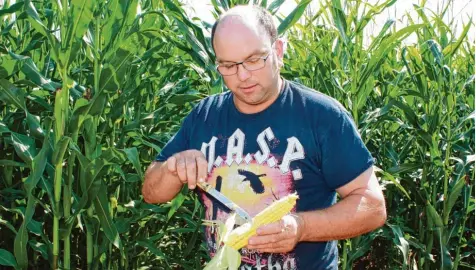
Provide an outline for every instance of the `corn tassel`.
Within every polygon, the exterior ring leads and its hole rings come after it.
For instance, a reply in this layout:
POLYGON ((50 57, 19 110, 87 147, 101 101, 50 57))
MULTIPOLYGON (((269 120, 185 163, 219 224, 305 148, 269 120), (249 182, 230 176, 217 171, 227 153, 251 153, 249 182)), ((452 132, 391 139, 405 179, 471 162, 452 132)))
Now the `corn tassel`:
POLYGON ((274 202, 254 217, 251 222, 246 223, 235 229, 228 235, 224 241, 224 244, 237 250, 247 245, 248 240, 251 236, 255 235, 258 227, 272 223, 278 221, 292 210, 295 205, 298 198, 297 194, 291 194, 279 200, 274 202))

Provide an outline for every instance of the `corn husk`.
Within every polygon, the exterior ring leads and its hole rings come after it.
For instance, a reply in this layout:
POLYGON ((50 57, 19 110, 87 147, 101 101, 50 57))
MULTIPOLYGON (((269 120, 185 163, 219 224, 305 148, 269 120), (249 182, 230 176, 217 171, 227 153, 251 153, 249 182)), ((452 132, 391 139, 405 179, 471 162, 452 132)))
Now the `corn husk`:
POLYGON ((269 224, 279 220, 293 209, 299 196, 294 193, 274 202, 253 218, 251 222, 248 222, 234 229, 233 228, 236 222, 236 213, 232 214, 226 221, 225 223, 218 221, 205 221, 205 225, 211 225, 218 226, 218 233, 219 243, 224 243, 218 250, 217 252, 210 262, 206 265, 205 270, 213 270, 222 269, 237 270, 241 263, 241 255, 239 251, 242 247, 246 246, 248 239, 252 236, 256 234, 256 229, 260 226, 269 224))

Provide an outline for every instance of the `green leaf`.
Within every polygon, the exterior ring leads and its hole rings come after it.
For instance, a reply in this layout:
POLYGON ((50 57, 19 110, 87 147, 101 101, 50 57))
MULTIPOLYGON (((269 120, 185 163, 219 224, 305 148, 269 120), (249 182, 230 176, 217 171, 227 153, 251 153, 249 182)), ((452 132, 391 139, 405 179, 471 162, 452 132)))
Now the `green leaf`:
POLYGON ((11 134, 11 139, 16 152, 20 158, 28 164, 31 164, 32 160, 36 156, 37 152, 34 139, 31 138, 31 137, 13 132, 11 134))
POLYGON ((94 9, 95 5, 94 1, 90 1, 72 0, 70 8, 70 18, 73 23, 68 26, 66 37, 66 44, 71 45, 74 39, 81 40, 86 32, 88 28, 89 24, 93 19, 94 9))
POLYGON ((123 149, 128 159, 132 164, 138 175, 139 175, 140 179, 144 179, 143 178, 142 170, 140 165, 139 154, 137 150, 138 149, 134 147, 132 148, 123 149))
POLYGON ((71 140, 71 138, 66 136, 63 136, 56 144, 53 153, 52 159, 52 163, 55 167, 56 166, 62 163, 64 158, 65 153, 68 147, 68 145, 71 140))
POLYGON ((389 179, 401 192, 409 199, 412 199, 407 191, 391 174, 382 171, 381 173, 383 174, 385 178, 389 179))
POLYGON ((0 225, 4 225, 5 226, 9 229, 15 234, 17 234, 17 232, 15 228, 13 226, 9 221, 5 220, 0 217, 0 225))
POLYGON ((342 8, 341 4, 341 0, 332 0, 332 5, 331 7, 333 19, 334 24, 338 30, 341 38, 345 45, 346 43, 347 45, 349 38, 347 35, 347 27, 346 16, 342 8))
POLYGON ((155 244, 148 240, 141 240, 137 241, 137 243, 138 245, 143 247, 147 249, 147 250, 155 255, 160 258, 166 260, 167 258, 167 257, 161 250, 157 248, 155 244))
POLYGON ((86 110, 85 114, 90 114, 88 115, 94 116, 102 114, 106 107, 106 103, 108 98, 107 93, 103 92, 96 94, 93 99, 89 104, 88 110, 86 110))
MULTIPOLYGON (((360 258, 368 253, 371 249, 373 240, 381 233, 379 233, 380 229, 376 231, 372 232, 367 235, 364 235, 356 237, 350 240, 350 245, 357 248, 353 248, 349 250, 349 257, 348 262, 353 262, 359 258, 360 258)), ((347 267, 350 268, 349 264, 347 267)))
POLYGON ((49 34, 47 28, 41 20, 39 15, 33 3, 34 2, 29 1, 26 3, 28 3, 25 7, 25 11, 28 16, 27 17, 36 31, 37 31, 45 36, 49 34))
POLYGON ((69 125, 69 130, 70 130, 72 134, 77 134, 79 129, 82 124, 83 120, 85 119, 85 115, 87 111, 87 107, 89 103, 87 99, 82 98, 78 98, 75 103, 73 111, 69 125))
POLYGON ((4 101, 6 104, 10 104, 16 106, 16 107, 21 109, 26 110, 25 97, 25 92, 23 89, 19 89, 17 88, 11 83, 7 80, 3 79, 0 79, 0 87, 4 89, 0 92, 0 99, 4 101))
POLYGON ((413 109, 408 105, 400 101, 396 100, 395 101, 395 106, 401 109, 409 122, 413 125, 412 126, 418 130, 422 130, 423 131, 419 122, 418 117, 415 113, 413 109))
POLYGON ((45 134, 44 130, 41 127, 39 119, 41 119, 39 117, 31 114, 27 111, 25 109, 26 117, 26 121, 30 131, 33 136, 41 140, 44 138, 45 134))
POLYGON ((33 219, 31 219, 27 226, 28 230, 32 233, 36 235, 41 236, 43 233, 43 223, 37 221, 33 219))
POLYGON ((471 27, 473 25, 472 20, 469 20, 467 24, 464 27, 462 32, 460 36, 456 42, 451 44, 442 50, 444 51, 442 52, 445 58, 450 58, 455 54, 462 43, 466 38, 471 27))
MULTIPOLYGON (((15 3, 11 5, 7 8, 0 9, 0 17, 14 13, 22 9, 24 4, 24 2, 22 1, 15 3)), ((0 257, 1 259, 1 255, 0 257)))
POLYGON ((14 241, 14 254, 19 267, 23 269, 26 269, 28 265, 28 255, 27 251, 28 235, 27 226, 33 215, 36 202, 36 199, 30 195, 27 199, 27 206, 24 218, 19 230, 18 231, 14 241))
POLYGON ((448 222, 449 216, 453 207, 458 199, 465 184, 465 177, 463 176, 455 183, 448 197, 445 201, 445 208, 444 215, 443 219, 446 225, 448 222))
POLYGON ((97 176, 103 171, 106 164, 102 159, 97 159, 89 163, 87 167, 83 168, 86 172, 84 179, 80 179, 80 184, 82 192, 82 196, 79 202, 74 209, 74 213, 78 214, 80 210, 90 205, 91 201, 95 199, 100 189, 101 183, 102 180, 97 176))
POLYGON ((68 25, 66 37, 66 49, 70 51, 68 52, 76 55, 77 51, 70 52, 73 47, 73 43, 78 41, 80 42, 93 18, 94 8, 96 6, 94 1, 71 0, 70 8, 70 18, 69 18, 72 23, 68 25))
POLYGON ((58 135, 59 137, 63 136, 66 128, 66 124, 69 120, 69 105, 70 97, 68 88, 62 88, 55 92, 54 112, 55 126, 55 132, 56 140, 58 140, 58 135))
POLYGON ((0 122, 0 134, 6 133, 10 133, 11 132, 8 128, 4 123, 0 122))
POLYGON ((28 242, 31 248, 35 251, 41 254, 41 255, 44 260, 48 260, 48 248, 46 244, 38 242, 34 240, 31 240, 28 242))
POLYGON ((121 88, 122 84, 127 80, 126 76, 126 72, 129 68, 135 54, 141 46, 138 39, 137 34, 133 34, 123 41, 118 49, 107 56, 104 67, 102 69, 100 77, 99 86, 100 90, 96 90, 95 96, 100 95, 103 91, 110 92, 114 92, 121 88))
POLYGON ((0 160, 0 166, 5 166, 22 167, 29 167, 28 165, 24 163, 18 162, 11 160, 0 160))
POLYGON ((169 221, 171 218, 175 213, 182 205, 185 200, 185 196, 181 192, 177 194, 177 195, 171 202, 171 206, 169 211, 167 215, 169 221))
POLYGON ((38 185, 42 190, 46 192, 50 201, 49 200, 50 204, 49 205, 51 206, 53 214, 54 213, 58 213, 58 211, 54 202, 54 197, 53 184, 47 179, 44 178, 46 177, 41 177, 38 185))
POLYGON ((443 222, 441 218, 441 217, 433 206, 429 203, 431 202, 427 202, 426 208, 428 216, 429 216, 435 225, 435 226, 439 228, 443 227, 443 222))
POLYGON ((413 171, 423 167, 423 164, 419 163, 407 163, 399 165, 390 168, 386 171, 392 174, 397 174, 405 172, 413 171))
POLYGON ((104 184, 101 184, 100 190, 99 190, 98 194, 94 200, 94 204, 96 213, 100 221, 101 227, 104 232, 106 236, 113 244, 116 247, 120 250, 122 256, 125 256, 124 251, 121 240, 118 233, 117 229, 110 215, 109 206, 109 201, 107 197, 106 188, 104 184))
POLYGON ((8 251, 4 249, 0 249, 0 265, 7 266, 11 266, 15 268, 17 268, 17 263, 14 256, 8 251))
MULTIPOLYGON (((105 23, 101 29, 104 29, 101 33, 103 39, 105 43, 108 47, 114 47, 114 42, 123 38, 124 33, 121 31, 132 24, 131 16, 135 17, 137 5, 137 1, 117 0, 107 1, 107 10, 106 14, 110 14, 105 21, 105 23)), ((94 42, 100 42, 99 40, 94 42)))
POLYGON ((371 51, 377 46, 379 45, 387 32, 390 28, 395 22, 395 19, 388 19, 382 27, 382 28, 379 33, 378 36, 373 39, 371 44, 368 50, 371 51))
POLYGON ((189 257, 188 256, 195 246, 196 241, 200 234, 201 234, 200 227, 201 226, 197 226, 195 231, 190 239, 187 244, 187 246, 184 252, 184 256, 187 257, 189 257))
POLYGON ((46 90, 53 92, 57 90, 55 89, 61 88, 61 84, 54 82, 42 75, 31 58, 27 56, 18 55, 11 52, 8 53, 20 63, 20 69, 25 75, 28 80, 32 82, 46 90))
POLYGON ((137 174, 127 174, 127 176, 124 176, 125 181, 131 183, 138 182, 142 180, 142 178, 137 174))
POLYGON ((377 46, 371 55, 370 59, 364 69, 360 74, 358 79, 359 81, 358 85, 364 85, 367 80, 371 74, 378 70, 388 54, 408 36, 424 26, 423 24, 415 24, 403 28, 392 34, 384 39, 380 42, 378 48, 377 46))
POLYGON ((281 6, 285 1, 286 0, 275 0, 267 7, 269 8, 267 8, 270 13, 274 15, 279 9, 281 6))
POLYGON ((169 103, 181 106, 187 103, 187 102, 191 102, 196 101, 201 99, 201 97, 197 95, 183 94, 178 94, 174 95, 170 98, 168 100, 169 103))
POLYGON ((141 143, 150 147, 154 149, 155 151, 160 152, 161 150, 162 149, 158 146, 152 143, 142 139, 141 142, 141 143))
POLYGON ((437 229, 440 247, 440 252, 441 256, 440 261, 440 269, 443 270, 451 270, 453 267, 453 263, 450 252, 449 251, 446 245, 446 241, 443 237, 443 231, 442 227, 437 229))
POLYGON ((214 64, 211 60, 205 47, 206 45, 207 44, 202 44, 197 38, 193 32, 180 20, 176 20, 177 24, 182 32, 186 38, 188 44, 191 45, 193 51, 199 58, 205 67, 207 67, 207 70, 213 70, 214 68, 214 64))
POLYGON ((300 19, 306 8, 311 2, 311 0, 302 0, 297 6, 280 24, 278 27, 277 32, 278 30, 278 35, 280 36, 287 30, 291 27, 300 19))
POLYGON ((47 139, 45 139, 43 146, 38 155, 35 156, 32 162, 32 171, 28 177, 24 184, 28 195, 30 195, 37 184, 39 180, 42 176, 46 166, 47 162, 47 157, 49 153, 50 145, 47 141, 47 139))
POLYGON ((408 265, 408 261, 407 259, 409 255, 409 246, 408 242, 405 238, 401 228, 400 226, 396 225, 387 224, 391 229, 395 237, 392 238, 393 241, 401 251, 403 256, 404 267, 408 265))
POLYGON ((441 49, 440 44, 439 44, 434 40, 429 40, 425 43, 428 45, 431 52, 436 61, 439 65, 442 65, 443 55, 441 51, 441 49))

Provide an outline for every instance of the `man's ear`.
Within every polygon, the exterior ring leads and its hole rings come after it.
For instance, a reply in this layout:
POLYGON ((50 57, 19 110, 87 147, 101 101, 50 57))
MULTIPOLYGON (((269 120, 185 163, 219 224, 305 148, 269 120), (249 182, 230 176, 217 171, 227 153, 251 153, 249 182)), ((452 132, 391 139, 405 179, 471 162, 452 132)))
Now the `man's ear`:
POLYGON ((285 40, 281 38, 279 38, 275 41, 274 48, 274 49, 276 52, 278 66, 281 68, 284 65, 283 61, 285 46, 285 40))
POLYGON ((285 41, 281 38, 279 38, 275 41, 275 45, 274 45, 276 52, 276 54, 281 62, 284 56, 285 41))

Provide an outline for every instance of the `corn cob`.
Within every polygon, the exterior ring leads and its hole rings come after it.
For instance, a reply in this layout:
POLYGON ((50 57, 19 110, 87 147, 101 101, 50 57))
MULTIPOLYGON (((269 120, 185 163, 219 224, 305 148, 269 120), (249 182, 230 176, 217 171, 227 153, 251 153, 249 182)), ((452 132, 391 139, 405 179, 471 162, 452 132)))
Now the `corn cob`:
POLYGON ((228 235, 224 241, 224 244, 229 246, 237 250, 247 245, 248 240, 251 236, 255 235, 258 227, 278 221, 284 216, 290 212, 295 205, 298 197, 295 193, 287 196, 279 200, 274 202, 254 217, 251 222, 246 223, 235 229, 228 235))

